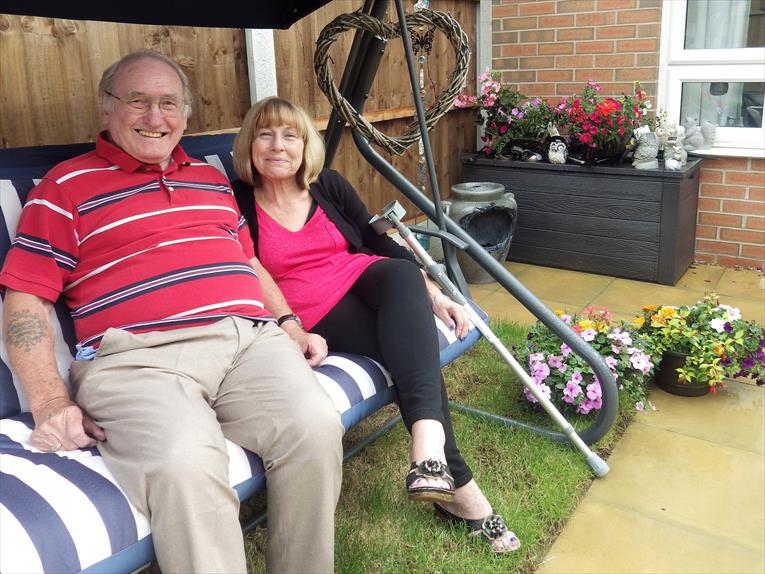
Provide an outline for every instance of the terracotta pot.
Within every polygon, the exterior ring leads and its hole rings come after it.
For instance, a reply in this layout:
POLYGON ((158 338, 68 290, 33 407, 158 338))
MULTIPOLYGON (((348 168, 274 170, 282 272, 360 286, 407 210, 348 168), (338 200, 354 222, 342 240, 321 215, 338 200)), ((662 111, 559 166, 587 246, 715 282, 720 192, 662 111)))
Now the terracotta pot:
POLYGON ((710 386, 704 382, 694 382, 688 383, 679 381, 676 369, 683 367, 685 364, 685 354, 677 353, 668 351, 663 354, 661 361, 654 371, 654 382, 660 388, 671 394, 682 396, 693 397, 707 395, 710 391, 710 386))

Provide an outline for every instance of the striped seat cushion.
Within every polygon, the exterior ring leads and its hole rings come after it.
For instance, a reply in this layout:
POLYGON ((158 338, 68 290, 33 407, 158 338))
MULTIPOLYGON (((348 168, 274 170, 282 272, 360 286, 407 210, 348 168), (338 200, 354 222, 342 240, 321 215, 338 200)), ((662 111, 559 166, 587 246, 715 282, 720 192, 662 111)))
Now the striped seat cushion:
MULTIPOLYGON (((94 448, 68 452, 42 453, 31 446, 32 418, 17 379, 10 368, 3 344, 0 354, 0 572, 131 572, 155 558, 148 522, 128 501, 94 448)), ((366 357, 334 353, 316 371, 318 380, 338 408, 345 428, 349 429, 374 412, 395 400, 395 392, 389 374, 376 362, 366 357)), ((0 150, 0 206, 3 218, 0 224, 0 261, 5 259, 26 194, 54 163, 93 148, 79 145, 9 150, 0 150)), ((228 441, 230 482, 243 501, 266 487, 261 458, 228 441)), ((230 150, 233 135, 186 137, 182 143, 192 157, 204 158, 233 178, 230 150)), ((54 306, 55 352, 60 371, 66 381, 74 350, 73 326, 66 307, 59 303, 54 306)), ((437 318, 442 365, 448 363, 475 343, 480 335, 474 327, 465 341, 460 340, 437 318)))

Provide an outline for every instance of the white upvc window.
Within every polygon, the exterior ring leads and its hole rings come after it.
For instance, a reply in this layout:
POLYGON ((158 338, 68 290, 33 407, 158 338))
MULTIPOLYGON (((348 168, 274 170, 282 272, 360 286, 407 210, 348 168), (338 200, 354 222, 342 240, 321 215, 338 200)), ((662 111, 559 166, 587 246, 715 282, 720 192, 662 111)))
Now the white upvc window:
POLYGON ((709 121, 718 125, 712 154, 723 155, 765 157, 765 130, 763 126, 763 100, 765 96, 765 0, 664 0, 660 54, 660 69, 657 106, 667 112, 668 120, 680 124, 693 121, 696 125, 709 121))

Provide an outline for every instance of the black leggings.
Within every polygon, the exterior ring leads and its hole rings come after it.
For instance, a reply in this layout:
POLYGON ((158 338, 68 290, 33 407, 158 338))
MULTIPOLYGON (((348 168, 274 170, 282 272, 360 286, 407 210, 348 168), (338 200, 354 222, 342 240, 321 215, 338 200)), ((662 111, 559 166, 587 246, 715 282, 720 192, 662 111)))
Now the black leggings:
POLYGON ((472 472, 459 452, 452 428, 446 389, 441 375, 438 338, 430 302, 420 270, 413 262, 401 259, 385 259, 371 264, 354 284, 349 291, 312 330, 326 339, 330 350, 365 355, 385 365, 391 373, 398 394, 400 410, 405 424, 410 433, 413 422, 424 419, 435 419, 442 423, 445 434, 445 450, 446 460, 457 487, 463 486, 471 480, 472 472))

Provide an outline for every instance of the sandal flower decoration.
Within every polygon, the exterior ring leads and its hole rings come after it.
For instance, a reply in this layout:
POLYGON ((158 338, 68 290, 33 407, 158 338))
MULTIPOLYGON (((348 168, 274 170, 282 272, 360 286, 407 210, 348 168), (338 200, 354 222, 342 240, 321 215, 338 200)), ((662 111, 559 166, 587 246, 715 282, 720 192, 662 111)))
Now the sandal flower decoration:
POLYGON ((486 537, 492 540, 498 539, 506 533, 508 529, 501 516, 496 514, 492 514, 485 518, 481 527, 481 530, 486 537))
POLYGON ((438 476, 442 476, 446 473, 447 467, 443 462, 435 459, 428 459, 423 461, 420 465, 420 470, 425 473, 434 477, 438 476))

